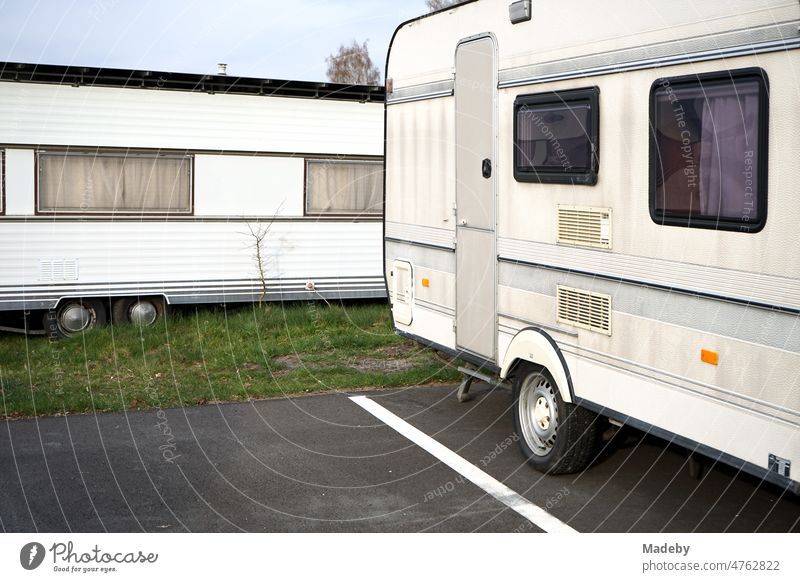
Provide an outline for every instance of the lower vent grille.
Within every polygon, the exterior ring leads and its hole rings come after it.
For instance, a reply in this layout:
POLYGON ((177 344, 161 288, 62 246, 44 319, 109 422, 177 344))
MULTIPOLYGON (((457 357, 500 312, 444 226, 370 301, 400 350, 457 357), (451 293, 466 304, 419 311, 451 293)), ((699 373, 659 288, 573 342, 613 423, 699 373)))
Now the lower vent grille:
POLYGON ((557 322, 562 323, 608 335, 611 336, 611 296, 563 286, 557 286, 557 322))

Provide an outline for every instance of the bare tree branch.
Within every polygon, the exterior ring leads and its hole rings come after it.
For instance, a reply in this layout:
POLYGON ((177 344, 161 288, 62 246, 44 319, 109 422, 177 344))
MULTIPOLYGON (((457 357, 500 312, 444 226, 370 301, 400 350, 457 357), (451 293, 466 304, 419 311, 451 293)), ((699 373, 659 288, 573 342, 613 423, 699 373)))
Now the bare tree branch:
POLYGON ((247 225, 253 240, 252 245, 255 251, 255 260, 261 288, 261 293, 258 302, 259 306, 262 305, 267 293, 267 288, 266 269, 263 256, 264 253, 263 246, 264 241, 271 227, 272 223, 270 223, 265 227, 259 223, 255 229, 249 222, 247 225))
POLYGON ((433 12, 454 6, 462 3, 466 0, 426 0, 429 12, 433 12))
MULTIPOLYGON (((252 240, 251 247, 255 250, 254 258, 261 288, 261 292, 258 302, 260 307, 265 300, 267 293, 267 278, 265 261, 266 261, 264 245, 266 238, 274 222, 270 221, 265 225, 259 221, 255 228, 248 221, 247 226, 252 240)), ((275 211, 275 216, 279 215, 284 205, 285 200, 280 204, 275 211)))
POLYGON ((366 40, 362 45, 354 40, 349 46, 341 45, 337 54, 333 54, 325 59, 328 65, 327 74, 328 78, 331 82, 358 85, 378 85, 380 81, 380 71, 370 58, 366 40))

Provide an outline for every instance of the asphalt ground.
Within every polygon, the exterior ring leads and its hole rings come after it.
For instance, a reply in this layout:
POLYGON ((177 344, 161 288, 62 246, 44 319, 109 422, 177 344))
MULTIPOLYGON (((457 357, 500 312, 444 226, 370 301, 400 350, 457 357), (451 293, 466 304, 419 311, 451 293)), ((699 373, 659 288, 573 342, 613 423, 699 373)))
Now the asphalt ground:
MULTIPOLYGON (((309 396, 175 409, 55 417, 10 421, 0 424, 0 528, 7 532, 90 532, 181 531, 204 532, 542 532, 541 528, 357 405, 347 394, 329 393, 309 396)), ((456 386, 424 387, 362 393, 567 525, 581 532, 800 532, 800 498, 729 467, 708 462, 700 479, 690 476, 686 450, 629 428, 608 432, 605 447, 591 468, 577 475, 543 476, 523 462, 514 433, 509 390, 475 384, 476 400, 460 405, 455 396, 456 386)))

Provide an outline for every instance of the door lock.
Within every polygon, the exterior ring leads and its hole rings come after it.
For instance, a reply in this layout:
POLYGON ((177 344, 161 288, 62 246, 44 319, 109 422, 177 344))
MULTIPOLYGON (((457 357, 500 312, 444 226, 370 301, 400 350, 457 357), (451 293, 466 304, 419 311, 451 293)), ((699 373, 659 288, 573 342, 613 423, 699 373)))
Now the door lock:
POLYGON ((492 174, 492 164, 490 158, 485 158, 482 162, 482 174, 483 178, 490 178, 492 174))

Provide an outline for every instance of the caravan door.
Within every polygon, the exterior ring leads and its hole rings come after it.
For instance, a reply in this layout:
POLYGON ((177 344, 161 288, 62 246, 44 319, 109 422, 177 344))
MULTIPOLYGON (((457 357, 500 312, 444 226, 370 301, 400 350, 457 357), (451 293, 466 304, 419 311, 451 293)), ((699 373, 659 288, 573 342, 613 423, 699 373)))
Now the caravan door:
POLYGON ((456 342, 458 348, 491 361, 495 361, 496 343, 496 245, 495 236, 496 128, 496 93, 497 83, 496 50, 494 37, 487 35, 461 41, 456 50, 455 62, 456 214, 456 342))

